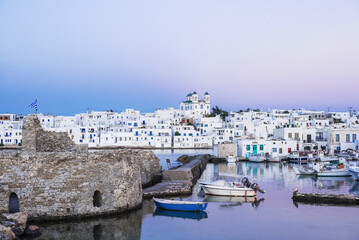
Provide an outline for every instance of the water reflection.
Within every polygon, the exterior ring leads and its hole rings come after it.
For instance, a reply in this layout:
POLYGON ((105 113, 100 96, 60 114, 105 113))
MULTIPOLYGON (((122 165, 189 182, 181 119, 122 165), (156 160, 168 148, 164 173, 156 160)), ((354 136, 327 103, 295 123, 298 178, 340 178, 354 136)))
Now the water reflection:
MULTIPOLYGON (((337 193, 349 193, 349 189, 353 185, 354 181, 352 177, 326 177, 304 176, 295 175, 293 168, 293 164, 289 164, 284 162, 278 163, 263 163, 241 162, 229 164, 223 163, 211 163, 207 165, 207 169, 201 177, 200 181, 208 182, 223 179, 227 181, 238 181, 239 178, 245 176, 250 177, 252 181, 259 183, 261 187, 291 190, 298 188, 302 191, 309 192, 321 192, 326 193, 330 192, 337 193)), ((354 194, 355 190, 350 192, 354 194)), ((199 197, 203 197, 200 193, 199 197)))

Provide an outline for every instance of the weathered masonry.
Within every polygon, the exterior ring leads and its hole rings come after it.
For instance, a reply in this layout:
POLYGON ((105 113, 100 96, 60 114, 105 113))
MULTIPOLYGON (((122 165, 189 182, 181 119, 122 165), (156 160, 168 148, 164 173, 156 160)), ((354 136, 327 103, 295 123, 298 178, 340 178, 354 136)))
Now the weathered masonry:
POLYGON ((31 115, 24 120, 23 137, 23 151, 4 152, 0 153, 0 212, 9 212, 24 211, 28 212, 30 219, 39 218, 45 219, 52 218, 83 217, 125 211, 136 208, 142 204, 142 185, 152 181, 152 178, 156 172, 160 171, 159 160, 151 151, 129 150, 105 151, 88 152, 87 146, 75 145, 64 133, 47 132, 42 129, 36 115, 31 115))

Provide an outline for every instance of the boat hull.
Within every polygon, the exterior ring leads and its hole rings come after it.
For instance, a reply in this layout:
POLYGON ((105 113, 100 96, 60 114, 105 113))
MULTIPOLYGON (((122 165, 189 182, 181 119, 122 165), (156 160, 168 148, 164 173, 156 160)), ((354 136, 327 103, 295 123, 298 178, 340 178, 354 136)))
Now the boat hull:
POLYGON ((334 169, 334 170, 325 171, 321 171, 317 172, 317 176, 320 177, 336 177, 351 176, 351 173, 346 169, 337 169, 339 170, 334 169))
POLYGON ((174 201, 162 199, 153 199, 155 203, 156 207, 157 207, 168 210, 181 211, 204 211, 206 208, 208 204, 209 203, 199 202, 190 202, 174 201))
POLYGON ((233 187, 223 186, 207 185, 203 185, 202 187, 206 195, 228 196, 236 196, 234 197, 241 196, 245 196, 249 197, 252 196, 256 196, 256 192, 253 189, 244 187, 233 187))

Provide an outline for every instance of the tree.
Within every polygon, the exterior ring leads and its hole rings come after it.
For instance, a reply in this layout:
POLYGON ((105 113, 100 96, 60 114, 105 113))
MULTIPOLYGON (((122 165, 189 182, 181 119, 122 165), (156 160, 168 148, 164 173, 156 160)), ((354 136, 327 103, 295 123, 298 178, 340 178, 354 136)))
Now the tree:
POLYGON ((180 136, 180 134, 177 130, 174 134, 176 136, 180 136))

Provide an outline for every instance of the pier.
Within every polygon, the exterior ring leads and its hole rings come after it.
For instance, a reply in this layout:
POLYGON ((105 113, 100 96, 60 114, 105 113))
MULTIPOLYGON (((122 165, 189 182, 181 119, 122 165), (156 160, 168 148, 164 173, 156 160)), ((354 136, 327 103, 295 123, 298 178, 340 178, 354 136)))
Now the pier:
POLYGON ((200 155, 188 163, 176 169, 163 171, 163 177, 162 182, 158 183, 154 186, 143 189, 142 193, 144 199, 148 198, 157 197, 176 196, 181 195, 190 195, 192 192, 192 187, 201 175, 206 166, 208 159, 208 155, 200 155))

